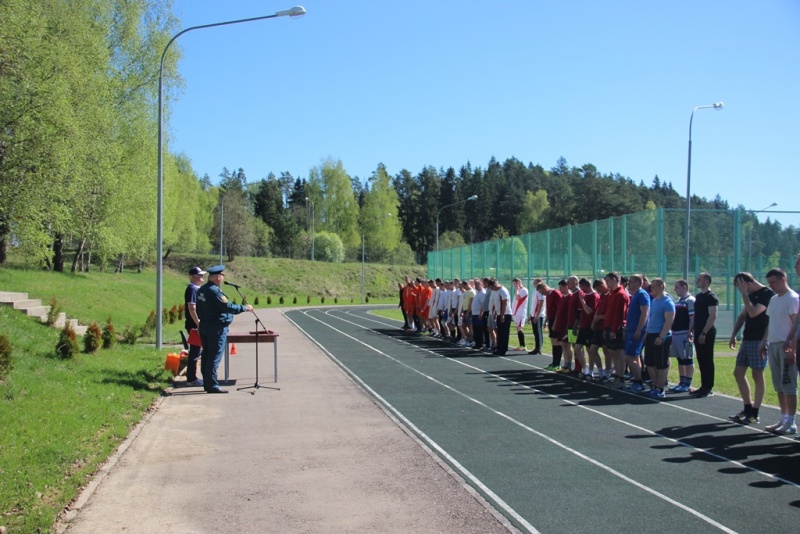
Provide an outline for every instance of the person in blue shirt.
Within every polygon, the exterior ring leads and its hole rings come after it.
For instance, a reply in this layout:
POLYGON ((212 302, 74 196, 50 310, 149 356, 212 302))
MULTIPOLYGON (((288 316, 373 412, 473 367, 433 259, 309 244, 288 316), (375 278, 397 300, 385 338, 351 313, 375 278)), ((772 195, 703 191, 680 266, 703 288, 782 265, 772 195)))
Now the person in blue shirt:
POLYGON ((649 294, 642 288, 643 278, 639 273, 629 276, 628 287, 631 296, 626 319, 625 344, 624 351, 626 362, 633 376, 633 380, 630 386, 630 391, 637 392, 643 392, 645 388, 642 382, 642 366, 641 357, 649 314, 650 298, 649 294))
POLYGON ((669 368, 670 345, 672 338, 671 329, 675 316, 676 307, 673 300, 665 291, 665 282, 660 278, 655 278, 650 285, 652 296, 650 303, 649 317, 645 342, 645 364, 652 381, 652 388, 648 394, 652 397, 662 399, 666 397, 665 390, 669 368))
POLYGON ((204 388, 207 393, 228 393, 220 387, 217 378, 217 369, 222 357, 226 344, 228 328, 233 319, 233 315, 247 311, 252 312, 253 308, 250 304, 240 305, 231 303, 226 296, 220 289, 224 279, 224 265, 219 265, 208 268, 208 282, 198 289, 196 309, 199 320, 199 332, 202 344, 201 367, 204 388))

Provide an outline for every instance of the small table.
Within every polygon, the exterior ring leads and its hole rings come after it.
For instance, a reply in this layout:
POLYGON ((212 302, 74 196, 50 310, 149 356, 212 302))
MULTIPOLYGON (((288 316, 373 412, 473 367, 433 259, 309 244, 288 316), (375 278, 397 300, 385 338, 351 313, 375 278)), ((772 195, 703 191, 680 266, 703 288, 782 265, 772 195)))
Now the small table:
POLYGON ((260 332, 257 334, 254 332, 228 332, 224 356, 224 378, 227 382, 229 378, 229 348, 231 343, 253 343, 260 342, 273 343, 274 353, 274 383, 277 383, 278 373, 278 366, 277 361, 278 347, 277 349, 279 333, 271 332, 260 332))

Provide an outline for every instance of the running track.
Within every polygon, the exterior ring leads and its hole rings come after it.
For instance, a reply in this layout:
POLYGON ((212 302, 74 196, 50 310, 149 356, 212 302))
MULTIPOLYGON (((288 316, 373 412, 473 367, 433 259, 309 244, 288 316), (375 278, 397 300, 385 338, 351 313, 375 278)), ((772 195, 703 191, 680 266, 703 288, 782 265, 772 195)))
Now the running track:
POLYGON ((395 321, 371 314, 363 307, 291 310, 284 314, 378 401, 523 532, 650 532, 654 531, 797 532, 800 527, 800 442, 793 438, 775 436, 762 431, 763 425, 777 421, 777 409, 761 408, 762 424, 746 428, 728 421, 727 416, 740 410, 742 401, 719 395, 702 400, 675 393, 662 402, 568 378, 543 370, 551 358, 510 352, 507 357, 490 357, 440 341, 402 332, 395 321))

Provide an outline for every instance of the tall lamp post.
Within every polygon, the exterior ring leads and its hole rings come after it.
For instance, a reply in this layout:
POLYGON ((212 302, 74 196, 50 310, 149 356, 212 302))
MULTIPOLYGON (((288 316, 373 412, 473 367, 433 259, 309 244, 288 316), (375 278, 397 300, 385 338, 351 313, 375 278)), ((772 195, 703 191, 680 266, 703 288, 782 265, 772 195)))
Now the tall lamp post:
POLYGON ((162 119, 163 83, 163 70, 165 57, 172 43, 185 33, 195 30, 275 18, 286 16, 297 17, 304 15, 307 11, 301 6, 296 6, 286 10, 279 11, 271 15, 202 25, 186 28, 172 37, 165 47, 161 57, 158 82, 158 176, 157 211, 157 282, 156 309, 156 338, 155 343, 156 349, 161 349, 162 344, 163 298, 162 300, 163 286, 163 163, 162 152, 163 148, 162 139, 163 128, 162 119))
POLYGON ((309 197, 305 197, 305 201, 311 204, 311 211, 312 215, 311 226, 312 244, 311 251, 311 260, 315 262, 315 233, 314 229, 315 219, 315 214, 314 203, 309 197))
MULTIPOLYGON (((753 226, 751 226, 749 230, 748 247, 748 261, 747 266, 748 270, 753 271, 751 264, 752 242, 753 226)), ((769 209, 777 206, 778 205, 775 201, 768 206, 760 210, 752 212, 754 216, 769 209)))
MULTIPOLYGON (((365 229, 362 224, 362 261, 361 284, 361 298, 362 304, 366 303, 365 302, 365 229)), ((392 213, 386 213, 383 218, 387 218, 392 217, 392 213)))
POLYGON ((686 210, 685 239, 685 252, 684 279, 688 281, 689 266, 690 260, 690 223, 691 201, 690 191, 691 175, 692 133, 692 129, 693 115, 697 110, 711 108, 719 110, 723 108, 723 102, 718 102, 711 105, 698 106, 694 108, 690 116, 689 129, 688 154, 687 175, 686 210))
POLYGON ((440 260, 438 255, 439 249, 439 218, 442 211, 447 208, 464 203, 477 200, 478 196, 476 195, 472 195, 466 199, 453 203, 444 206, 438 210, 436 218, 436 241, 437 263, 437 268, 440 260))

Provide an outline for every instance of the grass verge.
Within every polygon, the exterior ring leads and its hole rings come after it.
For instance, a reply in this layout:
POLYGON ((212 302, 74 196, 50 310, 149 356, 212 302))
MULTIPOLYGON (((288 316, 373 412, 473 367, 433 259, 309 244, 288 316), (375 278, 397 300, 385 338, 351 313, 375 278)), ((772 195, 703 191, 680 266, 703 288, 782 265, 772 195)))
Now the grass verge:
POLYGON ((0 307, 0 332, 8 338, 13 349, 13 370, 0 384, 0 429, 0 523, 11 532, 50 532, 58 513, 68 504, 140 420, 166 385, 168 377, 163 368, 163 354, 144 346, 119 346, 93 354, 81 354, 73 360, 63 360, 54 355, 58 332, 8 307, 0 307))

